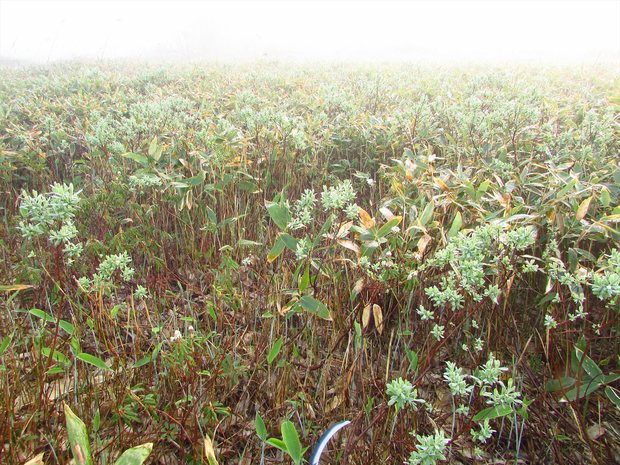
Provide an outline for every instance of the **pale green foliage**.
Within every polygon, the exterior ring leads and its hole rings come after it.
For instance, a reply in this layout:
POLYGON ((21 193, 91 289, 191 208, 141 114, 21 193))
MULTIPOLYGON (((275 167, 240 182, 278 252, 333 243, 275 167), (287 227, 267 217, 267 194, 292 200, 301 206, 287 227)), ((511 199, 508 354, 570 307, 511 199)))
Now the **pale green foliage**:
POLYGON ((436 340, 438 341, 444 338, 445 328, 443 325, 435 324, 434 323, 433 329, 432 327, 431 333, 436 340))
POLYGON ((23 191, 20 207, 20 213, 23 219, 19 224, 18 228, 24 238, 32 240, 36 237, 47 235, 47 240, 53 245, 57 247, 62 245, 66 260, 68 264, 73 263, 74 259, 81 255, 83 248, 82 244, 76 241, 78 231, 73 221, 79 205, 80 199, 79 192, 75 192, 73 184, 68 185, 55 183, 51 187, 51 191, 46 194, 38 193, 34 190, 31 195, 23 191))
POLYGON ((443 376, 444 380, 448 383, 452 396, 463 396, 469 394, 473 390, 473 386, 467 384, 466 377, 463 373, 462 368, 457 367, 455 363, 448 361, 446 363, 446 369, 443 376))
MULTIPOLYGON (((572 441, 581 441, 578 428, 563 428, 573 415, 527 415, 529 386, 543 412, 561 396, 538 402, 544 373, 553 371, 541 353, 553 353, 572 368, 545 387, 579 403, 581 416, 607 421, 608 401, 618 405, 615 319, 620 295, 618 128, 618 95, 615 73, 495 70, 347 69, 283 69, 277 66, 225 69, 162 70, 86 69, 81 66, 2 73, 0 172, 8 228, 17 224, 18 238, 4 237, 5 275, 0 291, 7 294, 0 367, 24 398, 37 399, 44 384, 74 367, 75 391, 89 413, 97 408, 114 413, 98 419, 104 433, 124 420, 128 436, 157 429, 189 461, 204 453, 184 440, 183 417, 191 410, 203 414, 185 429, 196 439, 215 426, 222 444, 233 444, 236 428, 219 428, 217 396, 258 378, 263 388, 298 395, 279 406, 267 395, 234 418, 245 426, 254 408, 277 409, 298 420, 306 439, 313 437, 326 417, 306 424, 311 405, 319 405, 291 373, 292 366, 321 363, 315 372, 328 385, 339 375, 318 351, 330 350, 337 360, 356 360, 355 380, 368 381, 385 369, 425 387, 438 378, 452 393, 452 423, 443 403, 431 403, 442 388, 420 391, 404 378, 393 379, 386 388, 386 400, 396 411, 393 428, 381 428, 372 459, 406 460, 429 465, 447 457, 445 433, 438 431, 405 445, 389 443, 406 426, 451 428, 456 458, 462 458, 462 446, 488 457, 518 462, 531 457, 563 458, 573 453, 572 441), (53 185, 48 194, 22 193, 19 217, 15 217, 11 198, 23 186, 47 186, 55 179, 72 179, 90 195, 84 198, 69 185, 53 185), (79 381, 94 368, 107 371, 118 366, 112 390, 79 381), (549 454, 546 440, 521 442, 523 435, 556 430, 570 438, 549 454), (532 363, 531 381, 521 387, 518 366, 504 367, 493 352, 480 361, 483 351, 492 349, 504 359, 532 363), (593 358, 577 368, 568 351, 580 337, 593 358), (527 361, 514 345, 500 346, 512 336, 528 342, 527 361), (379 304, 379 313, 366 314, 367 322, 353 317, 370 302, 379 304), (71 260, 81 257, 74 270, 64 269, 49 258, 71 260), (43 363, 29 364, 16 356, 32 350, 43 363), (131 389, 133 373, 140 375, 144 393, 131 389), (391 353, 389 368, 371 354, 391 353), (252 338, 247 326, 260 327, 264 337, 252 338), (332 335, 348 337, 352 342, 333 345, 332 335), (76 277, 79 289, 94 295, 72 295, 76 277), (147 278, 152 288, 127 284, 147 278), (19 300, 10 294, 32 288, 19 300), (42 309, 17 308, 31 302, 42 309)), ((9 397, 2 400, 9 424, 44 418, 55 429, 54 401, 22 404, 9 397)), ((370 421, 377 399, 370 395, 324 406, 352 420, 364 405, 370 421)), ((303 463, 303 451, 292 423, 285 422, 281 438, 271 438, 271 444, 303 463)), ((9 461, 41 444, 39 436, 8 439, 9 461)), ((95 447, 103 461, 122 452, 99 436, 95 447)), ((248 443, 245 455, 257 458, 254 444, 248 443)), ((262 423, 261 440, 267 441, 267 429, 262 423)))
POLYGON ((345 180, 334 186, 328 187, 324 187, 321 196, 321 203, 324 209, 328 210, 332 209, 341 210, 345 208, 345 206, 355 201, 356 193, 350 180, 345 180))
POLYGON ((549 330, 549 329, 553 329, 557 327, 558 323, 557 322, 553 316, 549 314, 545 314, 544 324, 545 328, 549 330))
POLYGON ((312 222, 314 209, 317 200, 315 192, 310 189, 306 189, 300 198, 294 203, 294 215, 288 226, 291 230, 301 229, 306 227, 312 222))
POLYGON ((514 385, 512 378, 509 378, 506 384, 502 381, 499 381, 499 387, 494 387, 492 391, 483 391, 483 396, 487 397, 486 403, 495 407, 514 407, 522 404, 521 395, 514 385))
POLYGON ((418 315, 420 315, 422 321, 431 320, 435 317, 434 312, 431 310, 427 310, 423 305, 419 305, 418 309, 417 310, 418 315))
POLYGON ((604 261, 600 270, 592 275, 591 289, 595 296, 602 300, 607 300, 612 305, 619 301, 620 295, 620 251, 617 249, 613 249, 610 254, 609 258, 604 261))
POLYGON ((312 244, 309 238, 305 237, 297 242, 295 254, 297 260, 303 260, 307 258, 312 246, 312 244))
POLYGON ((487 419, 481 424, 479 424, 479 430, 472 429, 471 432, 472 439, 477 442, 486 443, 488 439, 490 439, 495 431, 489 424, 489 420, 487 419))
POLYGON ((353 203, 351 203, 346 206, 344 211, 347 218, 350 219, 356 219, 359 215, 360 207, 353 203))
POLYGON ((397 412, 407 407, 417 410, 417 406, 416 403, 424 403, 424 399, 419 399, 417 395, 417 391, 413 386, 410 381, 402 378, 398 378, 388 382, 386 390, 387 394, 390 398, 388 401, 388 405, 395 406, 397 412))
POLYGON ((130 189, 136 191, 143 191, 149 188, 162 186, 162 182, 161 178, 157 175, 152 173, 139 172, 135 174, 130 176, 128 180, 130 189))
POLYGON ((471 296, 476 301, 480 301, 484 297, 497 304, 502 291, 496 283, 487 284, 488 280, 493 278, 499 264, 511 270, 512 265, 508 259, 513 253, 521 252, 534 243, 536 236, 536 232, 534 228, 526 226, 504 231, 506 226, 499 224, 489 224, 475 228, 469 235, 461 233, 451 239, 445 247, 437 251, 434 257, 421 268, 436 267, 442 268, 446 266, 450 268, 447 274, 441 280, 440 286, 435 285, 425 288, 426 294, 437 308, 448 306, 456 310, 462 307, 465 295, 471 296))
POLYGON ((490 353, 487 361, 476 370, 474 374, 474 378, 479 384, 492 386, 494 384, 500 382, 500 377, 502 373, 507 371, 507 368, 501 366, 501 362, 494 357, 493 353, 490 353))
POLYGON ((447 438, 442 430, 435 430, 434 434, 430 435, 417 435, 415 436, 418 442, 415 451, 411 453, 408 461, 408 465, 435 465, 437 461, 446 460, 446 446, 451 439, 447 438))
POLYGON ((137 300, 141 300, 145 299, 148 295, 148 291, 145 287, 141 285, 137 285, 136 289, 134 292, 134 298, 137 300))
POLYGON ((116 280, 115 277, 117 272, 122 282, 127 282, 131 280, 135 274, 135 270, 131 265, 131 258, 126 251, 121 253, 106 256, 97 268, 97 273, 94 274, 91 279, 84 277, 79 278, 78 283, 85 292, 104 290, 108 289, 114 285, 116 280))

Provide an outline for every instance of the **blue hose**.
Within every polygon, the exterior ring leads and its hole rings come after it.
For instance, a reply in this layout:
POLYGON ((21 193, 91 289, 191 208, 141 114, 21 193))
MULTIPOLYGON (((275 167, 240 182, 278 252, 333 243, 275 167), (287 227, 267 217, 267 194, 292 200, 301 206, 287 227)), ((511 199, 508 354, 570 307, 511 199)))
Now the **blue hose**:
POLYGON ((350 424, 350 421, 342 421, 337 423, 336 423, 326 430, 323 434, 319 439, 311 454, 310 459, 310 465, 318 465, 321 456, 328 443, 333 436, 342 428, 350 424))

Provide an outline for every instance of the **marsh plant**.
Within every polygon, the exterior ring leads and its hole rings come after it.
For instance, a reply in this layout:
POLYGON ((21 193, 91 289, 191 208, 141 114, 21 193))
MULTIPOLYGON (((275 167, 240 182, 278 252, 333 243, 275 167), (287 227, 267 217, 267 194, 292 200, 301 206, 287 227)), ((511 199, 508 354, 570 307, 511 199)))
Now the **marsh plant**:
POLYGON ((352 422, 322 452, 333 464, 404 463, 429 465, 444 462, 613 463, 620 443, 615 426, 620 400, 617 348, 620 293, 620 170, 618 165, 620 97, 615 69, 462 68, 263 66, 138 67, 100 62, 97 66, 83 64, 0 70, 0 300, 0 455, 6 463, 24 463, 42 453, 45 463, 67 463, 75 453, 62 417, 63 402, 72 405, 89 426, 92 458, 106 464, 137 444, 154 443, 149 460, 165 463, 304 463, 304 447, 342 420, 352 422))

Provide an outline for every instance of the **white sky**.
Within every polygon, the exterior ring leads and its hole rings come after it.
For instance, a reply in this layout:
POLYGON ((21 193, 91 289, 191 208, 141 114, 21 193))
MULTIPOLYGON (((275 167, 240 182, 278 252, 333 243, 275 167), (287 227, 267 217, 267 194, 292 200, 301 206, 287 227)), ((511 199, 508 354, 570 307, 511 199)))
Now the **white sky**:
POLYGON ((611 62, 620 63, 620 0, 596 1, 517 1, 505 0, 469 1, 299 1, 222 1, 72 0, 66 1, 0 0, 0 57, 46 62, 67 59, 113 59, 117 58, 181 60, 254 60, 258 59, 438 62, 611 62))

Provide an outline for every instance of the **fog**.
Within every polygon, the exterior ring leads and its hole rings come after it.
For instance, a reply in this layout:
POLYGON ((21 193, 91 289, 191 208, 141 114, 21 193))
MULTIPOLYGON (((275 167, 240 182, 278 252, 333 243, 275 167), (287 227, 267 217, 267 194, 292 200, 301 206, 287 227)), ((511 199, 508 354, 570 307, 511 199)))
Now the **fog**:
POLYGON ((438 1, 432 2, 274 1, 233 2, 193 1, 25 1, 0 0, 0 58, 39 62, 79 59, 102 59, 247 61, 255 60, 318 61, 491 62, 540 62, 551 63, 580 62, 597 63, 620 62, 620 1, 438 1))

